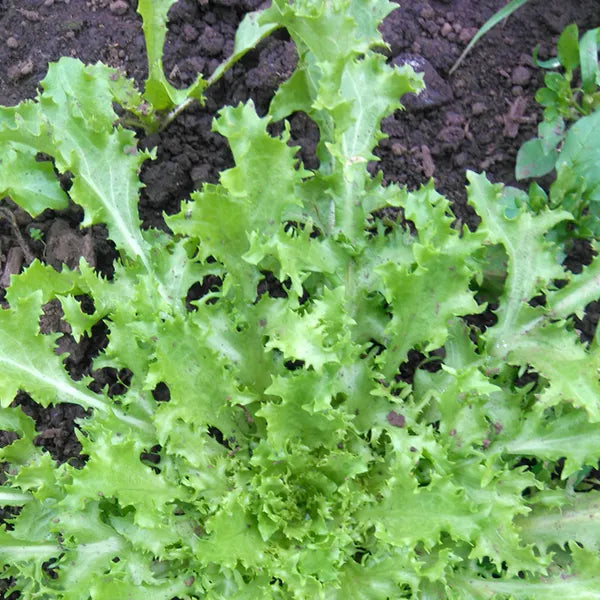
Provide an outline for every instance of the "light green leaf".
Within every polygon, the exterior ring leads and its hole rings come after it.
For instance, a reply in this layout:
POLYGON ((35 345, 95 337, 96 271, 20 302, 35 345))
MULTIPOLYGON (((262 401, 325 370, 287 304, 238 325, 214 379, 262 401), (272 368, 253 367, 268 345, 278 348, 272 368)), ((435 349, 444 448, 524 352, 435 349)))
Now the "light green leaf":
POLYGON ((325 364, 330 362, 339 363, 355 349, 350 343, 350 329, 355 323, 343 310, 344 287, 339 287, 332 291, 326 288, 321 299, 313 301, 313 311, 300 314, 288 308, 282 307, 272 313, 266 323, 265 330, 270 338, 266 345, 267 350, 276 348, 282 351, 285 357, 290 360, 300 360, 313 367, 317 372, 321 372, 325 364))
POLYGON ((171 400, 157 410, 157 428, 166 434, 177 429, 179 418, 183 422, 190 421, 190 415, 194 415, 192 422, 200 429, 206 430, 209 425, 217 427, 228 437, 237 431, 237 425, 232 416, 231 407, 237 404, 246 404, 247 396, 236 389, 235 383, 230 380, 224 361, 216 355, 207 342, 205 334, 191 321, 172 320, 163 324, 154 341, 154 354, 145 385, 146 389, 152 389, 160 382, 164 382, 169 389, 171 400), (186 359, 190 356, 195 356, 194 362, 186 359))
POLYGON ((117 534, 113 528, 103 522, 97 501, 90 501, 81 512, 60 511, 55 520, 55 524, 60 531, 64 540, 63 549, 66 553, 61 565, 61 573, 60 584, 62 589, 71 593, 86 594, 100 573, 110 571, 115 563, 111 560, 116 557, 123 561, 126 557, 125 550, 127 546, 126 541, 117 534))
POLYGON ((473 274, 463 261, 456 261, 456 255, 444 254, 430 247, 416 244, 414 248, 416 267, 402 267, 389 263, 378 269, 383 279, 386 299, 392 308, 392 318, 386 329, 386 350, 382 357, 382 363, 385 374, 391 378, 413 347, 428 351, 433 350, 443 345, 448 334, 447 322, 451 317, 475 313, 480 310, 468 286, 473 274))
POLYGON ((478 231, 485 235, 487 243, 503 245, 508 257, 507 275, 504 294, 501 299, 501 307, 498 311, 498 323, 485 334, 491 345, 490 351, 492 355, 505 356, 507 351, 514 345, 514 328, 522 310, 535 295, 547 287, 552 280, 561 278, 564 272, 557 260, 557 250, 543 237, 557 223, 570 218, 569 212, 561 211, 545 211, 536 216, 521 208, 515 216, 507 217, 503 203, 503 186, 492 184, 483 176, 470 172, 466 175, 469 181, 468 194, 469 201, 475 208, 482 221, 478 231))
POLYGON ((565 479, 585 465, 595 465, 600 454, 600 425, 596 423, 590 423, 586 414, 579 410, 565 409, 544 419, 544 414, 533 413, 525 419, 519 431, 511 432, 511 437, 499 446, 503 451, 514 455, 525 456, 535 456, 549 460, 556 461, 561 458, 566 458, 562 471, 561 478, 565 479))
POLYGON ((287 28, 298 49, 300 64, 290 79, 279 88, 270 106, 270 114, 278 120, 296 111, 303 111, 313 119, 320 129, 320 138, 317 153, 321 163, 318 176, 304 189, 307 204, 315 207, 317 224, 328 234, 342 233, 349 239, 357 240, 364 228, 363 188, 369 177, 366 170, 367 162, 374 158, 372 150, 383 135, 380 129, 381 119, 400 107, 400 98, 404 93, 420 91, 423 81, 410 68, 394 69, 386 64, 384 57, 370 49, 382 43, 381 35, 377 28, 377 19, 393 7, 387 0, 380 0, 367 6, 358 0, 325 3, 310 1, 292 5, 278 0, 263 16, 264 21, 281 23, 287 28))
POLYGON ((3 407, 10 405, 19 389, 28 392, 40 405, 47 406, 53 402, 72 402, 87 408, 94 408, 102 412, 109 410, 106 399, 88 390, 85 386, 72 380, 64 369, 61 360, 55 353, 55 344, 58 334, 40 335, 38 322, 41 312, 41 293, 37 293, 21 300, 9 309, 0 311, 0 402, 3 407))
POLYGON ((101 425, 97 421, 86 424, 87 437, 79 435, 83 453, 91 452, 90 458, 71 483, 65 485, 68 492, 63 502, 66 509, 79 510, 91 499, 106 498, 117 498, 122 507, 133 506, 139 513, 141 522, 152 514, 177 498, 186 496, 183 488, 173 485, 142 462, 140 454, 153 446, 155 442, 149 434, 139 433, 132 435, 132 427, 114 417, 101 425))
POLYGON ((392 69, 387 65, 383 56, 379 54, 370 54, 363 59, 350 62, 342 73, 340 94, 345 98, 353 101, 347 117, 347 124, 340 120, 336 121, 336 128, 340 135, 335 141, 337 148, 329 147, 335 156, 339 150, 339 159, 348 165, 375 159, 372 150, 382 138, 386 137, 380 130, 381 119, 401 107, 400 98, 407 93, 418 91, 423 87, 421 78, 408 66, 392 69))
POLYGON ((8 488, 5 486, 0 486, 0 506, 21 506, 32 500, 33 498, 30 494, 21 492, 8 488))
MULTIPOLYGON (((590 265, 584 266, 582 272, 575 276, 571 276, 569 283, 563 287, 548 294, 547 304, 550 310, 549 317, 555 319, 565 319, 574 314, 583 319, 584 309, 590 302, 600 298, 600 260, 594 259, 590 265)), ((535 325, 535 323, 530 323, 528 327, 535 325)))
POLYGON ((137 141, 133 132, 112 126, 117 117, 112 108, 112 98, 108 82, 112 71, 101 64, 85 68, 78 60, 64 58, 59 62, 50 66, 47 76, 41 83, 44 91, 40 98, 40 105, 44 116, 51 125, 54 147, 50 153, 55 157, 58 169, 62 172, 70 171, 73 175, 73 183, 70 193, 72 199, 84 208, 83 227, 98 223, 106 223, 111 237, 119 249, 125 251, 131 259, 139 258, 149 269, 147 255, 148 250, 140 231, 140 224, 137 208, 139 190, 141 186, 137 173, 141 165, 151 154, 137 150, 137 141))
POLYGON ((149 69, 149 73, 145 87, 144 96, 150 103, 155 110, 162 110, 169 109, 181 103, 189 97, 193 97, 202 100, 202 92, 207 84, 200 73, 195 81, 189 88, 182 90, 175 88, 165 77, 162 59, 167 30, 167 16, 170 8, 177 0, 139 0, 137 10, 143 21, 143 26, 149 69))
MULTIPOLYGON (((574 332, 566 332, 563 325, 545 321, 534 329, 529 330, 519 325, 514 335, 514 341, 508 355, 504 355, 511 364, 531 364, 544 377, 549 380, 549 386, 539 394, 539 401, 545 406, 553 406, 561 402, 569 402, 575 406, 586 410, 592 422, 600 422, 600 355, 597 351, 589 353, 574 332)), ((527 318, 525 322, 531 322, 532 318, 527 318)))
POLYGON ((188 586, 185 582, 189 576, 182 574, 179 578, 163 581, 159 580, 142 585, 131 583, 126 576, 121 578, 96 576, 95 580, 89 589, 92 600, 104 600, 108 598, 116 598, 121 596, 130 600, 147 600, 150 594, 153 600, 170 600, 175 597, 183 597, 190 591, 188 586))
POLYGON ((295 156, 297 148, 288 146, 289 130, 280 137, 273 137, 266 131, 271 117, 259 118, 253 104, 249 103, 236 108, 228 107, 222 111, 214 126, 217 131, 228 138, 236 165, 221 174, 221 186, 205 185, 202 191, 192 194, 194 202, 184 205, 181 213, 166 219, 168 225, 174 232, 193 236, 201 241, 201 252, 204 257, 211 256, 224 264, 229 274, 224 283, 224 294, 232 287, 242 290, 246 301, 254 301, 256 297, 256 287, 261 274, 242 257, 250 248, 247 232, 257 232, 261 241, 270 240, 281 229, 282 223, 287 220, 290 209, 302 204, 295 188, 311 173, 302 168, 295 156))
POLYGON ((16 538, 9 532, 5 530, 0 530, 0 564, 12 564, 30 561, 44 561, 57 556, 61 553, 61 547, 55 540, 51 541, 36 541, 24 540, 16 538))
POLYGON ((563 600, 598 600, 600 595, 598 591, 600 582, 600 561, 596 552, 592 553, 578 548, 571 548, 575 558, 573 566, 557 567, 551 570, 548 576, 539 576, 509 579, 481 578, 463 573, 449 580, 449 587, 455 591, 449 597, 458 600, 489 600, 497 598, 517 598, 521 600, 555 600, 559 598, 563 600))
POLYGON ((350 421, 337 411, 331 409, 330 403, 337 392, 334 386, 335 377, 328 376, 325 380, 315 371, 306 371, 302 369, 293 377, 276 377, 272 384, 264 393, 281 397, 281 403, 265 403, 256 414, 264 418, 267 422, 268 439, 275 451, 285 450, 288 445, 299 443, 307 448, 315 448, 322 445, 335 447, 345 436, 345 431, 350 425, 350 421), (315 405, 326 407, 320 410, 315 410, 315 405), (330 384, 327 380, 333 380, 330 384))
MULTIPOLYGON (((33 444, 33 440, 35 436, 35 424, 32 418, 24 414, 20 407, 0 407, 0 429, 6 431, 13 431, 20 437, 0 449, 0 459, 14 465, 26 465, 35 460, 39 453, 38 449, 34 448, 33 444)), ((19 495, 20 491, 7 489, 8 494, 15 492, 19 495)))
POLYGON ((266 554, 269 550, 267 545, 262 539, 252 519, 243 512, 235 493, 233 493, 221 503, 220 510, 207 520, 206 527, 208 538, 201 540, 198 545, 198 557, 203 564, 215 563, 226 568, 235 568, 239 561, 246 566, 260 566, 266 558, 266 554))
POLYGON ((98 318, 93 315, 88 314, 82 311, 81 304, 74 296, 69 295, 67 296, 59 296, 65 320, 68 322, 71 329, 71 333, 76 341, 79 342, 84 334, 91 335, 91 328, 98 322, 98 318))
POLYGON ((573 493, 569 494, 562 489, 554 492, 538 492, 533 498, 534 502, 531 511, 528 515, 518 518, 516 522, 526 543, 533 544, 542 550, 546 550, 554 544, 562 546, 568 543, 579 542, 587 551, 600 552, 600 497, 597 491, 593 491, 586 493, 573 493))
POLYGON ((263 12, 259 11, 255 11, 246 14, 239 25, 235 36, 233 53, 229 58, 218 66, 210 77, 208 83, 209 85, 219 80, 224 73, 234 64, 242 58, 247 52, 256 47, 256 45, 280 26, 275 22, 263 23, 263 12))
POLYGON ((311 230, 307 228, 291 234, 280 229, 270 239, 266 239, 255 230, 249 235, 250 248, 242 258, 249 263, 255 265, 269 265, 266 270, 274 270, 279 281, 284 281, 289 277, 291 281, 293 292, 299 296, 303 295, 303 284, 311 272, 327 274, 335 274, 344 269, 346 257, 329 237, 322 240, 311 238, 311 230), (278 273, 275 266, 270 267, 269 258, 275 259, 279 267, 278 273))
POLYGON ((46 161, 40 162, 36 160, 34 149, 17 144, 12 144, 12 148, 7 149, 0 164, 0 196, 8 195, 17 204, 23 208, 33 216, 37 216, 47 208, 58 210, 68 208, 68 197, 62 189, 55 174, 51 163, 46 161))
POLYGON ((40 162, 35 159, 39 151, 49 153, 51 146, 47 140, 49 133, 47 123, 42 117, 37 103, 31 101, 22 103, 16 107, 0 107, 0 139, 5 148, 0 166, 0 194, 11 196, 12 200, 35 217, 47 208, 59 210, 68 207, 68 197, 61 188, 52 168, 52 163, 45 161, 40 162))
POLYGON ((401 551, 394 552, 392 549, 389 556, 367 558, 361 565, 353 561, 345 564, 340 573, 340 584, 327 591, 331 600, 386 600, 399 597, 401 584, 408 584, 415 590, 419 584, 419 578, 411 568, 403 565, 407 562, 401 551))
POLYGON ((457 371, 449 367, 443 366, 441 372, 430 374, 420 370, 415 374, 415 395, 418 400, 431 398, 435 402, 436 412, 440 421, 440 432, 451 437, 449 448, 449 454, 469 452, 471 444, 480 445, 482 441, 488 434, 489 424, 484 406, 485 398, 501 389, 492 384, 474 365, 457 371))
POLYGON ((40 304, 45 304, 58 295, 72 292, 78 289, 79 273, 69 271, 65 265, 60 273, 48 265, 43 264, 36 258, 24 272, 11 277, 11 283, 6 292, 6 298, 11 306, 15 306, 22 299, 37 292, 41 293, 40 304))
POLYGON ((417 488, 414 480, 409 473, 398 472, 398 474, 390 479, 382 500, 377 506, 366 508, 360 512, 359 517, 374 525, 377 538, 391 545, 399 547, 413 547, 421 541, 426 549, 430 549, 439 539, 443 531, 456 539, 468 541, 475 539, 481 526, 480 520, 482 516, 465 501, 462 492, 448 480, 438 479, 425 487, 417 488))
POLYGON ((529 509, 523 495, 524 491, 536 486, 536 480, 532 473, 517 469, 504 468, 497 463, 492 475, 488 479, 483 468, 467 459, 462 463, 457 463, 454 473, 456 487, 464 490, 465 499, 479 508, 477 520, 479 530, 469 553, 469 559, 490 560, 495 564, 497 570, 505 570, 508 577, 516 575, 521 571, 526 570, 532 573, 543 573, 552 561, 552 555, 536 552, 532 546, 521 539, 519 528, 514 525, 515 519, 528 513, 529 509))

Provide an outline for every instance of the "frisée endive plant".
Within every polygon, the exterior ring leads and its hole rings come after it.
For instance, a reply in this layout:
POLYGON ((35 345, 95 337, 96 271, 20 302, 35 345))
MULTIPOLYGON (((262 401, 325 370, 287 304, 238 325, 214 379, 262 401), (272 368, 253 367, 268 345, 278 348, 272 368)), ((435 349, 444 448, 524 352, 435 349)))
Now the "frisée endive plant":
MULTIPOLYGON (((259 116, 251 102, 221 109, 213 128, 228 140, 236 165, 221 173, 219 184, 205 184, 166 221, 171 233, 140 229, 137 211, 140 166, 152 153, 139 151, 135 134, 113 110, 113 102, 128 110, 149 103, 137 115, 154 123, 154 113, 174 116, 189 96, 174 98, 158 65, 144 96, 118 71, 65 58, 50 66, 37 99, 0 110, 1 190, 32 215, 73 202, 84 208, 83 226, 104 222, 120 256, 107 279, 82 260, 78 269, 57 271, 37 260, 12 279, 0 317, 0 427, 19 436, 0 453, 8 468, 0 503, 21 508, 0 530, 0 563, 24 599, 365 599, 596 599, 600 582, 600 494, 586 478, 600 457, 599 340, 581 344, 571 318, 600 296, 600 266, 596 260, 577 276, 563 270, 548 231, 572 216, 564 210, 529 212, 512 191, 469 172, 468 198, 482 222, 475 232, 455 225, 448 201, 429 184, 414 192, 388 185, 366 169, 381 133, 380 120, 400 107, 400 97, 423 86, 410 67, 393 68, 374 49, 384 44, 376 27, 394 6, 386 0, 276 0, 253 20, 254 33, 284 27, 298 47, 297 71, 276 92, 267 115, 259 116), (102 320, 109 330, 109 344, 93 365, 129 369, 132 378, 121 395, 91 391, 89 378, 73 381, 55 351, 57 334, 41 334, 39 320, 45 304, 57 300, 76 340, 102 320), (35 423, 12 403, 20 389, 42 406, 69 401, 89 410, 76 426, 85 465, 58 464, 34 443, 35 423), (271 135, 268 125, 303 110, 320 128, 319 169, 307 170, 298 159, 286 124, 281 135, 271 135), (496 323, 483 332, 463 317, 483 312, 491 255, 506 260, 506 275, 495 288, 496 323), (412 379, 398 375, 411 350, 438 351, 440 369, 417 369, 412 379), (219 289, 187 305, 188 289, 210 275, 220 279, 219 289), (257 291, 267 271, 283 284, 277 298, 257 291), (383 222, 376 215, 385 207, 398 208, 399 220, 383 222), (61 188, 55 172, 73 175, 68 193, 61 188), (151 450, 158 463, 143 460, 151 450), (35 161, 41 152, 53 162, 35 161)), ((157 56, 166 21, 159 19, 146 28, 150 56, 157 56)), ((239 55, 261 37, 245 31, 236 47, 239 55)))

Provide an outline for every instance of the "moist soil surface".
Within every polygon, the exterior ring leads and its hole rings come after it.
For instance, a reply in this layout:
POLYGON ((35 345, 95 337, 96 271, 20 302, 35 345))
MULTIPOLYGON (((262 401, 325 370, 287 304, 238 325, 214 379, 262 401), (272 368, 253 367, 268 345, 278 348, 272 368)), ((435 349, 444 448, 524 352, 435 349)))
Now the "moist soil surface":
MULTIPOLYGON (((474 227, 478 220, 466 205, 465 170, 485 171, 492 181, 515 185, 514 164, 518 147, 534 135, 541 112, 533 97, 542 82, 543 73, 533 65, 531 55, 536 44, 542 59, 553 55, 558 36, 566 25, 575 21, 582 31, 600 25, 597 0, 532 0, 485 36, 452 76, 449 69, 480 26, 507 2, 503 0, 407 0, 382 23, 381 30, 389 46, 388 59, 397 64, 408 62, 424 73, 428 91, 420 97, 404 97, 406 108, 385 119, 383 127, 389 138, 382 140, 376 152, 385 181, 416 187, 433 177, 437 190, 451 199, 457 219, 474 227)), ((135 10, 135 0, 0 0, 0 105, 12 105, 34 96, 50 62, 69 55, 90 64, 99 60, 124 71, 141 85, 147 73, 141 22, 135 10)), ((177 212, 180 202, 204 182, 217 182, 219 172, 233 164, 225 139, 211 131, 211 121, 220 107, 253 99, 259 113, 265 113, 275 88, 293 72, 297 54, 286 33, 277 32, 259 45, 209 90, 205 107, 192 106, 160 134, 140 135, 142 147, 157 147, 157 160, 146 163, 141 174, 146 187, 142 192, 140 214, 144 226, 165 228, 161 214, 177 212)), ((62 262, 73 268, 82 256, 108 274, 115 254, 102 226, 80 231, 81 211, 75 206, 61 213, 47 211, 34 220, 5 198, 0 204, 0 301, 10 278, 36 256, 59 269, 62 262), (31 227, 41 231, 41 240, 31 239, 31 227)), ((167 75, 175 86, 189 85, 200 71, 207 76, 232 52, 235 29, 245 13, 265 6, 263 0, 181 0, 171 8, 164 63, 167 75)), ((80 446, 73 433, 73 420, 84 415, 81 408, 65 404, 41 410, 23 394, 16 399, 37 422, 39 441, 58 461, 77 460, 80 446)), ((67 334, 56 307, 48 306, 43 325, 47 330, 64 331, 59 350, 70 354, 66 365, 75 378, 91 372, 91 359, 101 351, 107 334, 100 328, 77 346, 67 334)), ((292 141, 302 146, 301 156, 308 168, 318 166, 314 153, 319 131, 302 113, 291 117, 292 141)), ((97 383, 119 385, 127 373, 94 373, 97 383)), ((581 326, 587 336, 592 334, 598 316, 594 314, 581 326)), ((590 259, 584 250, 572 258, 573 269, 590 259)), ((0 446, 13 439, 0 431, 0 446)))

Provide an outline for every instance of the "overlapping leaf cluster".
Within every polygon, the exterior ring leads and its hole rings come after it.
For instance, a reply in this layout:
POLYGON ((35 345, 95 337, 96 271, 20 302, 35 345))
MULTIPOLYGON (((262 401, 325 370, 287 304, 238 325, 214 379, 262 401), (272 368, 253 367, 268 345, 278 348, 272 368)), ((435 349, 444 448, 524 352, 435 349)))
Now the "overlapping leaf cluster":
MULTIPOLYGON (((267 115, 260 117, 251 102, 222 109, 213 127, 228 140, 236 164, 214 185, 205 184, 167 223, 173 235, 139 229, 139 169, 149 154, 138 151, 134 133, 118 125, 112 102, 131 108, 144 100, 128 80, 107 67, 64 59, 51 67, 37 99, 0 112, 2 191, 32 214, 73 201, 84 208, 84 226, 103 222, 121 256, 108 280, 82 261, 78 270, 58 272, 36 261, 12 280, 0 318, 0 428, 16 432, 18 439, 0 451, 9 468, 0 503, 23 508, 0 532, 0 561, 24 598, 108 600, 114 598, 306 599, 487 598, 596 598, 600 577, 600 495, 582 480, 600 456, 599 342, 582 345, 570 319, 600 295, 600 268, 596 260, 579 275, 565 274, 546 232, 571 217, 564 211, 529 212, 510 203, 511 192, 470 173, 469 201, 482 220, 476 232, 454 226, 449 203, 429 185, 411 193, 371 176, 367 167, 381 134, 380 120, 400 106, 399 97, 422 86, 410 68, 392 69, 375 49, 383 44, 377 26, 392 7, 386 0, 276 0, 241 33, 255 42, 265 31, 284 26, 297 46, 299 61, 294 75, 277 91, 267 115), (111 397, 69 377, 55 349, 57 334, 41 334, 38 323, 45 303, 58 299, 76 340, 102 320, 109 328, 109 344, 93 365, 129 369, 133 376, 124 394, 111 397), (55 464, 50 455, 34 445, 35 423, 11 402, 21 389, 41 405, 70 401, 91 410, 76 429, 87 461, 82 468, 55 464), (309 172, 299 161, 286 126, 281 136, 271 135, 268 125, 302 110, 319 126, 319 169, 309 172), (507 277, 499 283, 497 323, 483 333, 461 317, 484 311, 481 296, 492 250, 506 260, 507 277), (439 349, 440 370, 417 369, 413 379, 398 376, 412 349, 426 353, 439 349), (189 287, 209 276, 223 285, 188 306, 189 287), (279 294, 260 293, 267 272, 282 283, 279 294), (394 206, 404 218, 384 224, 374 213, 394 206), (54 171, 73 175, 68 194, 61 189, 54 171), (92 300, 93 312, 82 310, 81 296, 92 300), (155 400, 157 389, 168 390, 168 401, 155 400), (528 301, 542 293, 546 302, 533 307, 528 301), (519 379, 525 369, 534 376, 526 386, 519 379), (41 152, 54 162, 38 162, 41 152)), ((159 64, 151 75, 159 110, 174 102, 159 64)))
POLYGON ((600 81, 600 68, 598 60, 598 43, 600 29, 596 28, 588 31, 579 38, 579 31, 576 23, 565 27, 557 42, 557 58, 538 62, 534 52, 534 61, 540 66, 549 70, 544 77, 545 86, 537 91, 536 99, 544 109, 544 117, 538 126, 538 137, 528 141, 520 148, 517 158, 515 173, 518 179, 537 177, 556 171, 556 176, 549 190, 549 194, 535 182, 531 184, 528 202, 533 211, 548 204, 568 210, 574 217, 574 223, 563 223, 553 234, 559 240, 581 237, 600 238, 600 196, 598 190, 600 178, 597 168, 599 148, 595 135, 600 117, 600 92, 598 88, 600 81))

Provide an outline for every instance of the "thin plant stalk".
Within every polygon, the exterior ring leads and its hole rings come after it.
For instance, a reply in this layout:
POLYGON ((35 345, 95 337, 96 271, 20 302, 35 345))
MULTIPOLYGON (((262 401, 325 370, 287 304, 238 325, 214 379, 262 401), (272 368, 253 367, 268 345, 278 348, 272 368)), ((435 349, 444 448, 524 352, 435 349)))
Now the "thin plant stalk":
POLYGON ((508 17, 518 9, 528 2, 530 0, 511 0, 507 5, 498 11, 481 27, 449 71, 450 75, 455 71, 476 43, 489 31, 501 21, 508 17))

